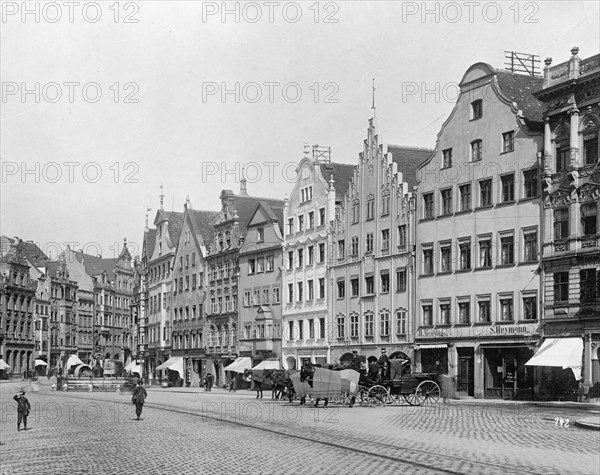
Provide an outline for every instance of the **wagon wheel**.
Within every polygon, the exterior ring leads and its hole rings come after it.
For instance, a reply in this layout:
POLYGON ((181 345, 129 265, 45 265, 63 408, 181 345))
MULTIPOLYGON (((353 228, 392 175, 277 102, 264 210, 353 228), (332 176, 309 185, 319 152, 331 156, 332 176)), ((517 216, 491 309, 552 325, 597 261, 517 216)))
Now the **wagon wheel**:
POLYGON ((440 393, 440 389, 437 383, 431 380, 427 380, 420 383, 417 387, 415 391, 415 396, 416 400, 419 405, 433 405, 437 403, 439 399, 440 393))
POLYGON ((409 393, 407 394, 403 394, 403 399, 404 397, 405 402, 412 406, 416 406, 420 404, 417 402, 415 393, 409 393))
POLYGON ((378 406, 382 404, 387 404, 388 399, 389 395, 387 389, 380 385, 375 385, 369 389, 368 396, 369 404, 378 406))

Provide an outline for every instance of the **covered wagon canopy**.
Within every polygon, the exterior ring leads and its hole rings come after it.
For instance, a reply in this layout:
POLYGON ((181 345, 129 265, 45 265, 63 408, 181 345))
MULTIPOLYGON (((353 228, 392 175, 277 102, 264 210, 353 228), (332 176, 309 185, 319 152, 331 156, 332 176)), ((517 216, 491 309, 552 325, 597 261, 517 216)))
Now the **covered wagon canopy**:
POLYGON ((184 372, 183 357, 170 357, 168 360, 156 368, 156 370, 167 370, 167 369, 178 372, 181 378, 184 379, 184 372))
POLYGON ((234 362, 224 368, 225 371, 230 371, 238 373, 243 373, 247 370, 252 368, 251 359, 250 357, 238 357, 234 362))
POLYGON ((581 379, 583 348, 583 342, 582 338, 546 338, 541 346, 530 360, 524 365, 531 366, 542 366, 561 367, 564 369, 570 368, 573 372, 576 380, 581 379))
POLYGON ((301 382, 301 373, 295 373, 290 375, 297 397, 303 397, 307 395, 319 398, 326 398, 338 396, 342 393, 347 393, 356 394, 358 391, 358 386, 360 375, 357 371, 350 369, 336 371, 315 367, 312 379, 312 387, 309 385, 307 380, 301 382))

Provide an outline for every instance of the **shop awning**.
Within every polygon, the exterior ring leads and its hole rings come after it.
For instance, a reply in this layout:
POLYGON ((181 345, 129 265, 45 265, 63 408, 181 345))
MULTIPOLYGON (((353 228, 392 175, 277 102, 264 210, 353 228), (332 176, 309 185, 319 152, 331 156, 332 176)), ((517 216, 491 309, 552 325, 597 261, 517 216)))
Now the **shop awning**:
POLYGON ((244 373, 245 370, 251 369, 252 366, 250 357, 239 357, 232 363, 223 369, 226 371, 231 371, 239 373, 244 373))
POLYGON ((77 355, 71 355, 68 360, 67 363, 67 368, 69 368, 74 365, 79 365, 84 364, 79 358, 77 355))
POLYGON ((40 366, 46 366, 49 364, 44 361, 39 359, 37 359, 34 361, 34 365, 35 367, 40 366))
POLYGON ((10 366, 2 359, 0 359, 0 370, 5 370, 10 368, 10 366))
POLYGON ((446 348, 449 346, 446 344, 426 344, 422 345, 418 345, 417 348, 420 349, 437 349, 446 348))
POLYGON ((182 379, 184 379, 184 366, 183 357, 170 357, 168 360, 156 368, 156 370, 164 370, 169 369, 173 371, 177 371, 182 379))
POLYGON ((260 363, 251 369, 254 370, 275 370, 280 369, 280 365, 279 360, 265 360, 260 363))
POLYGON ((536 353, 525 365, 532 366, 545 366, 560 367, 564 369, 568 368, 572 369, 576 379, 581 379, 582 360, 583 350, 583 342, 582 338, 547 338, 543 343, 536 353))
POLYGON ((133 373, 139 373, 141 376, 141 365, 136 364, 136 361, 134 360, 130 362, 123 368, 127 371, 133 373))

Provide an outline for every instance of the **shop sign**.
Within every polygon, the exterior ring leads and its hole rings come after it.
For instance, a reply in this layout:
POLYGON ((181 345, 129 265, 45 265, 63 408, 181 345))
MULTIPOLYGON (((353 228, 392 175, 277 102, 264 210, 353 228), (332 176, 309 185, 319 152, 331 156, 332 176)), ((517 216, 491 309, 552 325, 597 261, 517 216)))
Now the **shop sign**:
POLYGON ((298 352, 298 356, 308 357, 312 356, 312 352, 309 350, 299 350, 298 352))
POLYGON ((326 357, 327 355, 327 350, 315 350, 314 352, 313 350, 313 355, 316 357, 326 357))
POLYGON ((421 328, 417 330, 416 338, 439 338, 443 339, 454 338, 476 338, 500 336, 518 336, 520 335, 527 336, 539 333, 539 326, 536 324, 526 324, 496 325, 493 324, 488 326, 465 326, 441 328, 421 328))

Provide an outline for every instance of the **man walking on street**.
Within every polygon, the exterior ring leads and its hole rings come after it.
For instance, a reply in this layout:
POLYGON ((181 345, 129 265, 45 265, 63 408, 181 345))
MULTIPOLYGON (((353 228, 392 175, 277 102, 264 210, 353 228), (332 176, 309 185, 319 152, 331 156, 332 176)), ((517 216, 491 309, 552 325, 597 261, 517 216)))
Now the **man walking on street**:
POLYGON ((27 430, 27 418, 31 409, 31 406, 28 400, 25 396, 25 391, 21 391, 12 398, 17 402, 18 406, 17 410, 18 412, 17 428, 19 432, 21 423, 22 421, 24 425, 24 430, 27 430))
POLYGON ((134 391, 132 398, 132 403, 134 403, 136 407, 136 413, 137 419, 139 422, 145 400, 146 396, 147 398, 147 393, 143 385, 141 378, 138 382, 138 385, 134 391))

